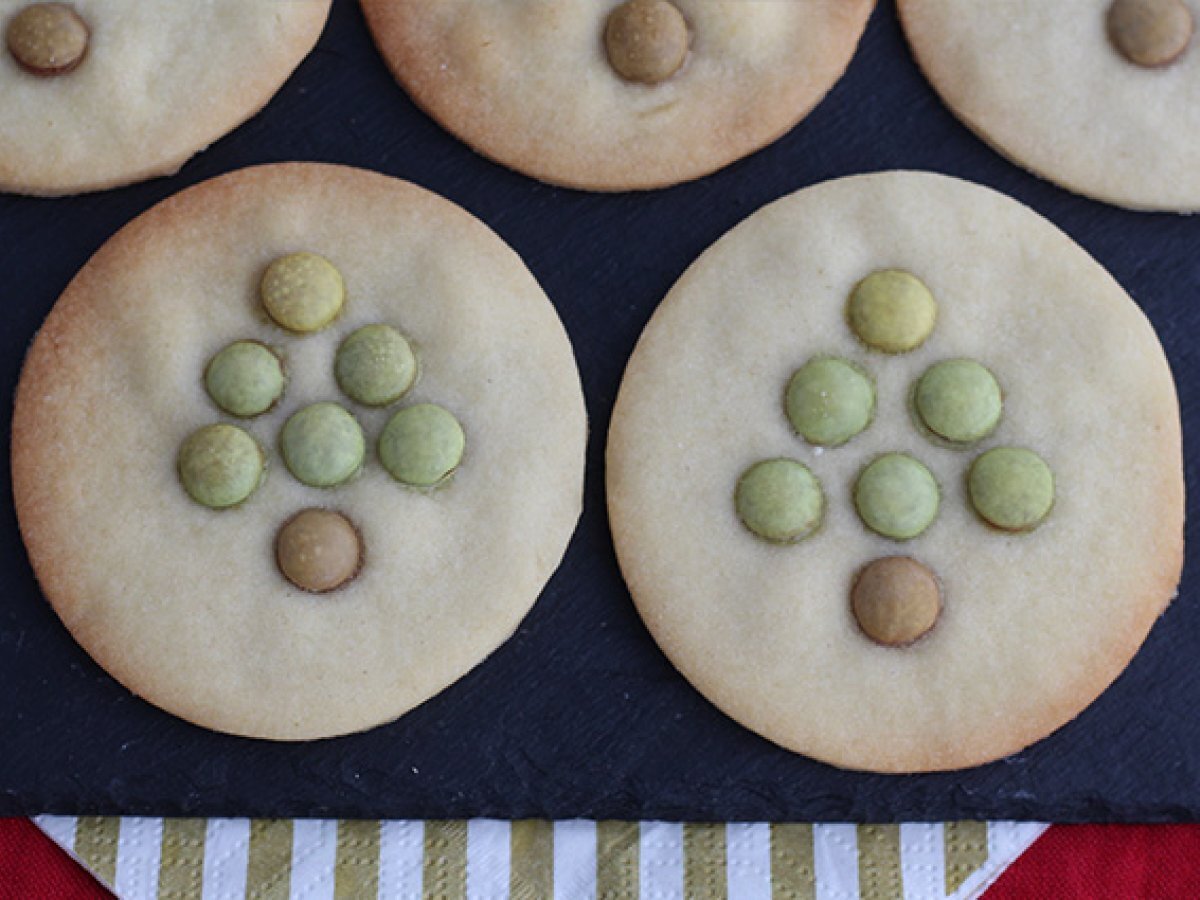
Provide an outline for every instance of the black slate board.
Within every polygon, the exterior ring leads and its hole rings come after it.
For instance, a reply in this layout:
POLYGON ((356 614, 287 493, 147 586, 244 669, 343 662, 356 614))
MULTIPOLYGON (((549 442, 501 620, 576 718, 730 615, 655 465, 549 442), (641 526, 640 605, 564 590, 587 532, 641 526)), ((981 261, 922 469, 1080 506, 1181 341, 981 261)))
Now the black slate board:
MULTIPOLYGON (((1067 194, 1009 165, 957 124, 919 74, 903 41, 890 0, 878 9, 848 75, 809 119, 770 149, 701 182, 647 195, 602 196, 549 188, 481 159, 418 111, 394 83, 375 52, 355 2, 336 0, 329 27, 315 52, 264 113, 190 163, 178 177, 99 195, 56 201, 0 197, 0 251, 4 312, 0 325, 0 420, 8 422, 21 359, 37 327, 69 279, 106 238, 139 212, 188 185, 248 164, 296 159, 333 161, 367 167, 414 181, 455 200, 488 223, 518 250, 558 306, 577 350, 592 421, 585 513, 564 564, 517 635, 467 678, 395 724, 349 738, 292 746, 230 738, 190 726, 133 697, 102 672, 73 642, 40 595, 17 534, 7 475, 0 492, 0 814, 63 813, 381 817, 546 817, 904 821, 974 818, 1147 821, 1200 819, 1200 602, 1191 553, 1182 592, 1125 675, 1076 721, 1018 756, 962 773, 898 777, 846 773, 787 753, 726 719, 686 684, 659 652, 638 618, 617 571, 603 507, 603 443, 624 363, 656 304, 687 265, 720 235, 768 201, 828 178, 890 168, 932 169, 988 184, 1035 207, 1097 256, 1144 307, 1160 332, 1179 382, 1187 438, 1200 422, 1200 360, 1194 338, 1200 318, 1200 220, 1125 212, 1067 194)), ((1196 456, 1190 455, 1187 480, 1196 484, 1196 456)))

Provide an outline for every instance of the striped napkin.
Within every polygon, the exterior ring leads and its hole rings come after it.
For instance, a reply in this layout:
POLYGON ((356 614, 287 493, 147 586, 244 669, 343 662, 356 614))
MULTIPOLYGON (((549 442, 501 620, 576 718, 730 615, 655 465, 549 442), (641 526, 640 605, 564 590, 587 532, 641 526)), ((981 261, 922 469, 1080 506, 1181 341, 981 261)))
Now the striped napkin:
POLYGON ((602 900, 659 900, 725 898, 732 900, 863 900, 976 897, 1044 831, 1045 825, 1025 823, 958 823, 892 825, 676 824, 656 822, 359 821, 42 817, 34 821, 124 900, 241 900, 245 898, 400 898, 404 900, 505 900, 509 898, 598 898, 602 900))

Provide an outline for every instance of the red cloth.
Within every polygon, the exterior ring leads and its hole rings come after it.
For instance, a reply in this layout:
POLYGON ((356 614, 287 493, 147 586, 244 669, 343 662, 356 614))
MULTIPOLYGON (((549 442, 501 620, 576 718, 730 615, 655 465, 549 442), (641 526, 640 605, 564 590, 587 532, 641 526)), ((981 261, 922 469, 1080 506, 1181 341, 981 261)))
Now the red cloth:
POLYGON ((1055 826, 1047 830, 998 880, 984 895, 984 900, 1028 900, 1032 898, 1054 898, 1058 900, 1179 900, 1200 898, 1200 825, 1160 826, 1088 826, 1055 826))
POLYGON ((110 900, 112 895, 32 823, 25 819, 0 819, 0 900, 110 900))

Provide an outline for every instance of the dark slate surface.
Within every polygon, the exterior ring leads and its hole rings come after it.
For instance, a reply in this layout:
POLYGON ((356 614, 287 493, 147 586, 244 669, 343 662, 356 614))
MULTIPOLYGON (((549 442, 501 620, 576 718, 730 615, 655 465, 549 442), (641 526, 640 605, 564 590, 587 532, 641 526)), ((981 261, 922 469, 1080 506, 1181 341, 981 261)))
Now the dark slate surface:
MULTIPOLYGON (((1200 818, 1200 604, 1192 554, 1182 592, 1125 675, 1073 724, 1015 757, 964 773, 895 777, 842 772, 782 751, 723 717, 676 674, 643 629, 620 579, 605 523, 602 446, 624 362, 657 302, 687 265, 726 230, 770 200, 828 178, 902 166, 946 172, 988 184, 1034 206, 1099 258, 1146 309, 1162 336, 1178 378, 1188 439, 1197 425, 1200 364, 1194 336, 1200 317, 1200 222, 1181 217, 1127 213, 1061 192, 1001 160, 953 119, 920 76, 903 42, 890 1, 878 10, 848 75, 807 121, 773 147, 700 182, 648 195, 600 196, 549 188, 480 159, 416 110, 387 74, 370 41, 355 3, 338 0, 321 45, 263 114, 189 164, 177 177, 100 195, 57 201, 0 197, 0 257, 4 315, 0 322, 0 420, 7 422, 21 358, 39 323, 70 278, 104 240, 135 215, 185 186, 247 164, 296 159, 338 161, 410 179, 465 205, 517 248, 556 303, 576 346, 593 425, 585 513, 563 566, 515 638, 460 683, 393 725, 348 738, 291 746, 230 738, 185 724, 126 693, 75 645, 39 594, 18 537, 5 476, 0 507, 0 812, 407 817, 660 817, 672 819, 929 820, 978 817, 1064 820, 1179 820, 1200 818)), ((1197 483, 1195 454, 1188 461, 1189 483, 1197 483)))

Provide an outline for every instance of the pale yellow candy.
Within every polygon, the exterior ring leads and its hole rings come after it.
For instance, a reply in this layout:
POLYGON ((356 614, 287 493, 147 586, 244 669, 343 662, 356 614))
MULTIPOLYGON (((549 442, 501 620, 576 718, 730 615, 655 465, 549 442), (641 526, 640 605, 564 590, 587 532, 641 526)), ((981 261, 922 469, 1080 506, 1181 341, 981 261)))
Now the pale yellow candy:
POLYGON ((321 330, 334 320, 341 311, 345 298, 345 289, 341 273, 327 260, 317 254, 302 252, 282 257, 271 263, 264 274, 261 284, 261 298, 268 315, 281 327, 298 334, 306 334, 321 330))
POLYGON ((906 353, 920 347, 932 333, 937 317, 937 304, 927 286, 913 274, 902 270, 890 269, 872 273, 856 285, 847 303, 847 318, 852 331, 869 347, 890 354, 906 353))

